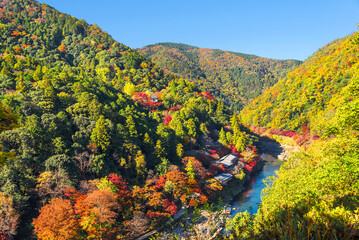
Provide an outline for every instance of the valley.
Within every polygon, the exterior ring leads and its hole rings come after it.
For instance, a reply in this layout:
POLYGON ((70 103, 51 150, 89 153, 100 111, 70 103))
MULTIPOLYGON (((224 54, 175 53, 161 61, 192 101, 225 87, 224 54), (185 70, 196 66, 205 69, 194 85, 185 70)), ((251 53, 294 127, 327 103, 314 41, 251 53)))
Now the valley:
MULTIPOLYGON (((303 62, 296 60, 280 60, 215 49, 201 48, 179 43, 161 43, 133 49, 116 40, 102 28, 35 0, 3 0, 0 6, 0 240, 63 239, 135 239, 154 233, 152 237, 159 239, 175 239, 180 236, 186 239, 359 239, 359 31, 328 43, 303 62)), ((120 28, 125 30, 125 24, 115 23, 120 28)))
POLYGON ((259 57, 254 55, 225 51, 216 49, 200 48, 184 44, 176 43, 158 43, 158 44, 146 46, 142 48, 138 49, 139 53, 150 59, 163 69, 174 74, 179 77, 189 80, 205 91, 209 92, 214 96, 222 101, 234 111, 239 111, 251 101, 258 96, 265 90, 272 86, 287 75, 290 71, 301 64, 301 61, 295 60, 281 60, 259 57))

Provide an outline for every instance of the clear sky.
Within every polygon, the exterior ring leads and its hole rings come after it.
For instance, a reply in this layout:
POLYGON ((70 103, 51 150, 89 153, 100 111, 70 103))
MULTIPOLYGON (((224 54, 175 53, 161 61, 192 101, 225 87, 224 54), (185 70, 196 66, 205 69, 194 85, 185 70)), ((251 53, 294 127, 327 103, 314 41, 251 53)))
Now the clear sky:
POLYGON ((117 40, 132 48, 138 48, 150 44, 162 42, 169 42, 184 43, 200 47, 212 48, 258 55, 258 56, 282 59, 295 59, 304 60, 311 55, 319 48, 335 39, 343 37, 357 30, 356 27, 359 22, 359 0, 220 0, 139 0, 135 1, 127 0, 39 0, 54 7, 58 10, 78 18, 83 18, 90 24, 95 23, 117 40))

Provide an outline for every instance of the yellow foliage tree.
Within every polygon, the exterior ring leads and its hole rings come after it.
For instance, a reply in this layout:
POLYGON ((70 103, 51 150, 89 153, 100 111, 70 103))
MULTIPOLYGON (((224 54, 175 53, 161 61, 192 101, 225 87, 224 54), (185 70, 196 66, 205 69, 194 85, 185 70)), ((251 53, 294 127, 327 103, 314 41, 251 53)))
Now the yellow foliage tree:
POLYGON ((132 83, 128 81, 127 83, 126 81, 126 83, 123 90, 124 92, 125 93, 130 96, 132 96, 136 93, 137 89, 136 91, 136 86, 132 83))
MULTIPOLYGON (((6 130, 9 130, 15 128, 19 126, 16 122, 17 120, 16 116, 13 114, 12 114, 10 109, 2 106, 1 102, 0 104, 0 133, 6 130)), ((0 167, 7 159, 12 158, 14 158, 14 153, 12 152, 8 152, 2 151, 3 149, 1 145, 0 146, 0 167)))

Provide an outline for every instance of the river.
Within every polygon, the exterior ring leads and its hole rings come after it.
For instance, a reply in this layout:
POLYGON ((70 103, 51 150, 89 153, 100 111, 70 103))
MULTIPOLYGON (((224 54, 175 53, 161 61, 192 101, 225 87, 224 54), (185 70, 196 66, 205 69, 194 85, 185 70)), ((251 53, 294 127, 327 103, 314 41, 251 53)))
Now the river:
POLYGON ((251 214, 257 213, 258 209, 258 204, 261 203, 261 191, 266 187, 263 181, 265 178, 275 175, 275 171, 279 170, 282 161, 278 160, 270 154, 264 153, 260 156, 266 161, 262 171, 253 176, 251 180, 248 184, 243 192, 234 197, 230 204, 231 204, 232 209, 231 213, 231 217, 234 217, 238 212, 242 212, 247 211, 251 214))

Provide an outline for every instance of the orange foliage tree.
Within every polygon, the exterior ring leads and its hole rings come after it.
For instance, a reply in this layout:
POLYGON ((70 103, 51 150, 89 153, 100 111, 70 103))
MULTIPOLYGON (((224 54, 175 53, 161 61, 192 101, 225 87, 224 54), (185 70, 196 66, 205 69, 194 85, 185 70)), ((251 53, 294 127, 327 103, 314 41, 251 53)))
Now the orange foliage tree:
POLYGON ((109 239, 113 237, 117 230, 114 226, 117 218, 121 209, 119 202, 118 204, 117 194, 112 192, 107 188, 101 190, 96 190, 89 194, 79 197, 75 205, 76 213, 80 214, 81 216, 80 224, 87 233, 89 238, 98 238, 109 239))
POLYGON ((182 163, 183 163, 185 169, 187 166, 189 161, 193 162, 192 163, 196 178, 201 180, 205 178, 207 172, 205 168, 203 167, 201 162, 195 158, 193 157, 186 157, 182 159, 182 163))
POLYGON ((72 239, 77 237, 81 231, 80 225, 74 211, 74 208, 69 200, 64 200, 59 198, 55 198, 49 203, 41 208, 40 214, 37 218, 33 220, 34 226, 34 230, 39 240, 44 239, 72 239))
POLYGON ((66 52, 67 49, 65 45, 63 44, 61 44, 58 48, 59 51, 62 52, 66 52))

